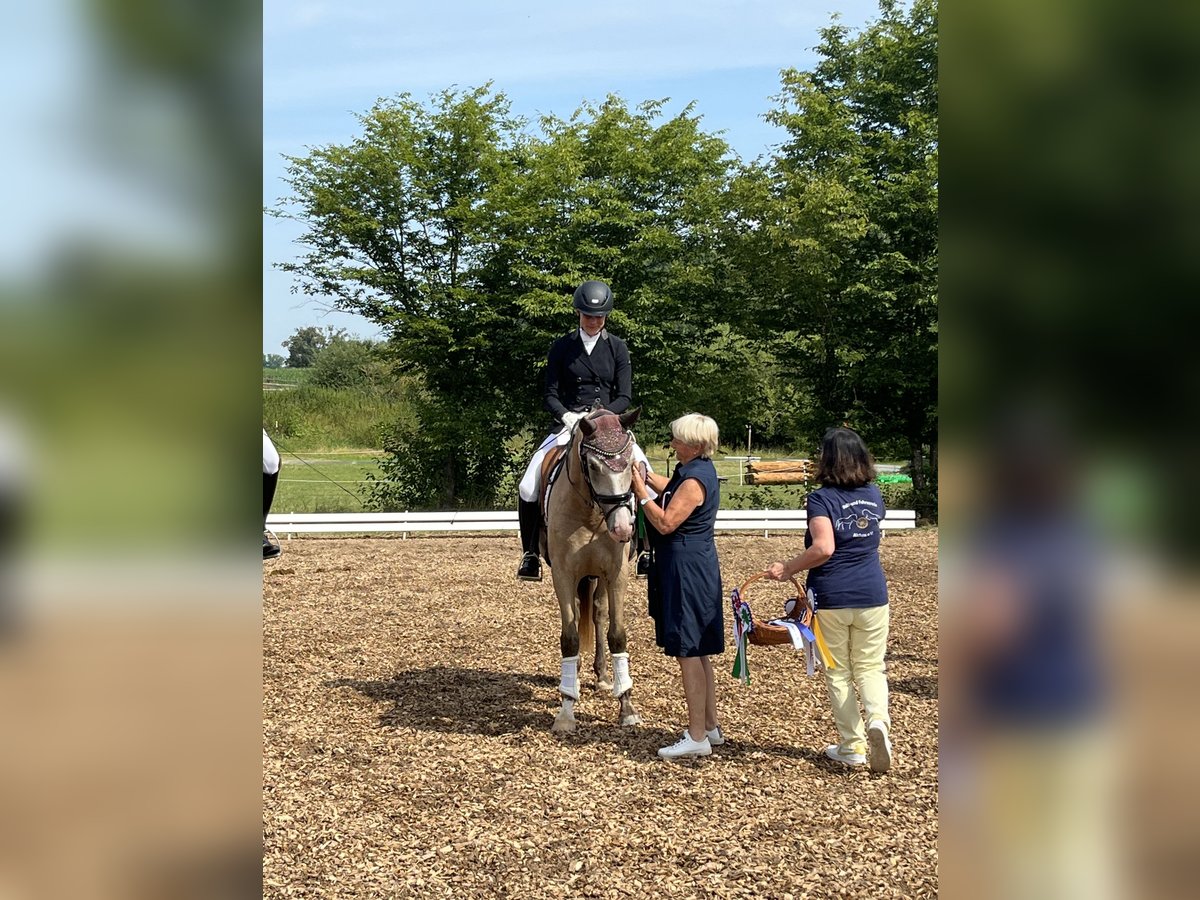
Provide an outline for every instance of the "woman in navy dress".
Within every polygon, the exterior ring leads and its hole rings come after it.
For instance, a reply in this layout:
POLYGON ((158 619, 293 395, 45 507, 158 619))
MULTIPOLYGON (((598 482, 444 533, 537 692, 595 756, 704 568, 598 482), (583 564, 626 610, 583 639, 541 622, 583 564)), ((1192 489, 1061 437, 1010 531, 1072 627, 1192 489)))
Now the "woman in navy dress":
POLYGON ((719 429, 710 417, 690 413, 671 422, 672 443, 678 462, 671 479, 634 467, 633 488, 645 514, 652 550, 648 584, 650 613, 655 623, 656 643, 679 662, 688 714, 688 728, 679 742, 659 749, 659 756, 666 759, 710 755, 712 746, 724 743, 717 717, 714 673, 709 656, 724 652, 724 623, 721 578, 714 536, 715 523, 719 502, 719 482, 711 457, 718 447, 719 429), (650 500, 648 487, 658 493, 658 501, 650 500))

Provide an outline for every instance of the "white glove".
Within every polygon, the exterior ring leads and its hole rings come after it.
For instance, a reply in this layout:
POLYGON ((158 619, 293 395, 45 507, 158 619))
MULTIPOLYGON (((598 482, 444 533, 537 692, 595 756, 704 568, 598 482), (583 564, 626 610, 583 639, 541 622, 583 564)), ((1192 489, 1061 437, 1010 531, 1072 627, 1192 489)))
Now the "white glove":
POLYGON ((585 417, 586 413, 580 413, 568 411, 562 415, 562 421, 564 428, 570 429, 574 426, 576 422, 585 417))

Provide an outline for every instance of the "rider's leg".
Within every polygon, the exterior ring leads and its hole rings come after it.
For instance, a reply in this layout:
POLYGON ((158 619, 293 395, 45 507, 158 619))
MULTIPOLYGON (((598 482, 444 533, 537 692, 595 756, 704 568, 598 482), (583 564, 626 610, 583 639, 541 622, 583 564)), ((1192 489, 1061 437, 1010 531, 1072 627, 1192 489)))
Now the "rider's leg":
POLYGON ((281 465, 281 460, 277 450, 263 429, 263 469, 264 491, 263 536, 262 541, 264 559, 274 559, 281 555, 281 547, 268 536, 267 522, 277 487, 281 465))
POLYGON ((539 493, 540 485, 540 468, 546 453, 546 442, 542 447, 534 454, 519 485, 518 515, 522 553, 522 557, 517 573, 518 580, 540 581, 542 577, 539 547, 541 521, 539 493))

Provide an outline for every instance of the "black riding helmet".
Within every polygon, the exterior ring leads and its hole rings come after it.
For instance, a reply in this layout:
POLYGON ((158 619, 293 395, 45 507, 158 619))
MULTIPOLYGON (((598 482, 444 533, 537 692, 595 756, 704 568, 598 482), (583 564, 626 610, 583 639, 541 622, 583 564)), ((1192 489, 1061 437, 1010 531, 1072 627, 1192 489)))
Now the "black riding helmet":
POLYGON ((613 300, 612 293, 608 285, 603 282, 595 280, 589 280, 580 285, 574 293, 574 307, 585 314, 595 316, 607 316, 613 310, 613 300))

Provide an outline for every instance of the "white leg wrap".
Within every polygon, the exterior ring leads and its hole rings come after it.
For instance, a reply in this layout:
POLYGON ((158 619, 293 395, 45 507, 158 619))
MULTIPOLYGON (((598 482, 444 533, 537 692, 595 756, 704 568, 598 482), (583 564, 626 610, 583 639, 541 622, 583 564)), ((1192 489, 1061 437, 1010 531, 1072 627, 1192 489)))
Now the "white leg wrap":
POLYGON ((579 655, 571 657, 563 657, 561 667, 561 676, 559 690, 561 694, 574 700, 579 700, 578 673, 578 667, 579 655))
POLYGON ((632 688, 633 684, 629 671, 629 653, 612 654, 613 682, 613 687, 612 691, 615 698, 620 698, 624 693, 632 688))

